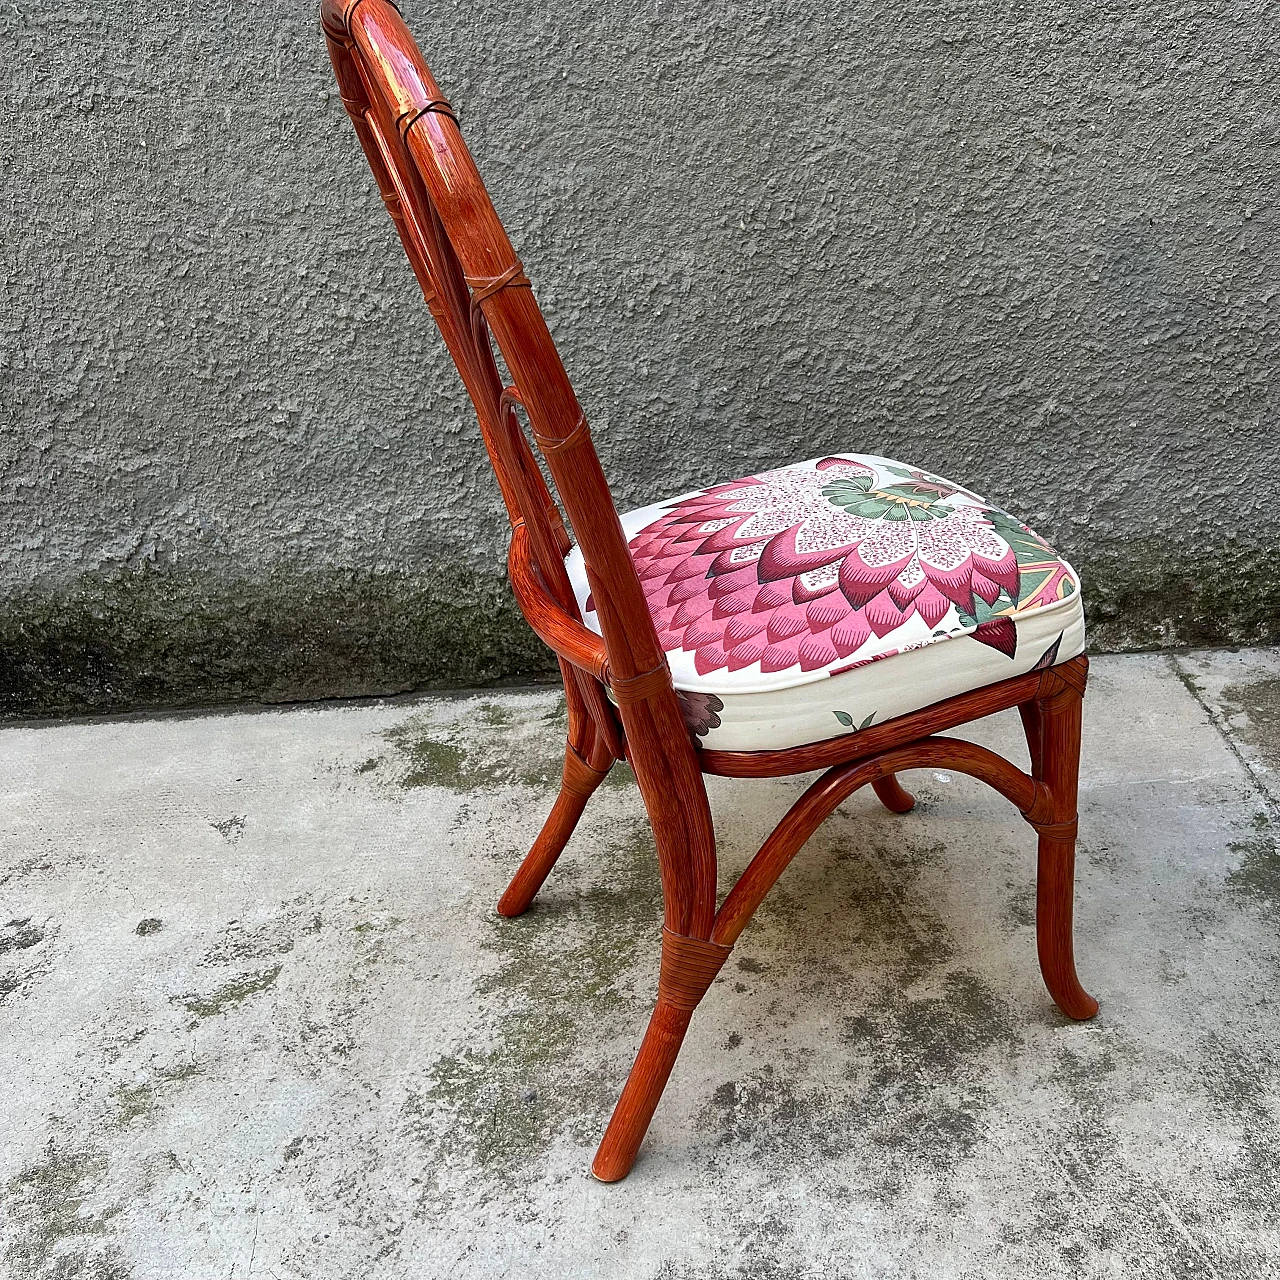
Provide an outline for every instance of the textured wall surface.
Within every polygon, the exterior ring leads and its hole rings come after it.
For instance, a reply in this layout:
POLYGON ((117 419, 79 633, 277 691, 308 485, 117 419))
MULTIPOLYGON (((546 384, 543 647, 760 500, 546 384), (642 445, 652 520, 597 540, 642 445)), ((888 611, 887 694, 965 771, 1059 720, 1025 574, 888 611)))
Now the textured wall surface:
MULTIPOLYGON (((403 8, 447 92, 545 306, 623 505, 829 450, 884 452, 956 477, 1032 521, 1083 570, 1097 647, 1280 639, 1275 392, 1279 332, 1277 10, 1252 5, 944 4, 583 3, 424 5, 403 8)), ((509 605, 501 567, 503 518, 477 435, 337 99, 311 4, 85 6, 36 1, 0 9, 10 126, 0 132, 5 200, 0 695, 10 713, 349 694, 529 674, 548 663, 509 605)))

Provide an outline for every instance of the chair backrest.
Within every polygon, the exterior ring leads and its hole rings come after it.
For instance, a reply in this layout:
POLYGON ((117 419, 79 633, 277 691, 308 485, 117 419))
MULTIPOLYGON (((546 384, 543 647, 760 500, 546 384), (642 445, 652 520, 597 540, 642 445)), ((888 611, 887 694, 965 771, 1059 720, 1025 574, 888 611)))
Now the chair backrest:
POLYGON ((532 290, 461 136, 453 110, 439 89, 395 7, 387 0, 323 0, 322 22, 343 99, 429 306, 475 407, 483 436, 513 527, 512 577, 519 601, 534 629, 575 665, 610 683, 624 697, 662 686, 666 663, 590 433, 532 290), (562 518, 518 419, 518 409, 525 414, 581 550, 605 644, 587 638, 563 562, 569 543, 562 518), (504 387, 490 341, 495 342, 513 382, 504 387))
POLYGON ((655 824, 664 881, 684 886, 667 894, 667 925, 677 931, 709 928, 715 893, 714 841, 698 760, 682 718, 667 664, 585 419, 520 262, 508 240, 458 128, 458 122, 390 0, 322 0, 322 22, 342 97, 428 304, 470 395, 513 527, 509 571, 518 602, 531 626, 560 656, 572 717, 577 696, 615 755, 621 756, 614 707, 625 731, 626 749, 655 824), (525 414, 581 551, 603 640, 584 627, 564 566, 569 541, 563 521, 518 419, 525 414), (495 343, 513 383, 504 387, 491 342, 495 343))

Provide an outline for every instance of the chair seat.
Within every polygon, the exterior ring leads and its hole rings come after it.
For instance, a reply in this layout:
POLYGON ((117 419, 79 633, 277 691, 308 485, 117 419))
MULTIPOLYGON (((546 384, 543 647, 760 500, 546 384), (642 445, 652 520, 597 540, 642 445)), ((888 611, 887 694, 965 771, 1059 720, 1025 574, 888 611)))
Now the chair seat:
MULTIPOLYGON (((1011 516, 950 481, 890 459, 846 453, 800 463, 700 490, 624 514, 621 521, 690 728, 704 747, 733 751, 774 750, 810 743, 877 724, 967 691, 1068 659, 1085 648, 1084 620, 1077 575, 1045 540, 1011 516)), ((565 563, 587 626, 600 631, 579 551, 575 546, 565 563)))

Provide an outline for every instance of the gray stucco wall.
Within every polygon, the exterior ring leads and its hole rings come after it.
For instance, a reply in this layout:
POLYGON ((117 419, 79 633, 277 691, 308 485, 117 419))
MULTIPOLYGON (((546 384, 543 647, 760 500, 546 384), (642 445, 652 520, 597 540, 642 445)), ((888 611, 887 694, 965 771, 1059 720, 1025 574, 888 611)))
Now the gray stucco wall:
MULTIPOLYGON (((1274 6, 1044 3, 771 4, 479 0, 446 6, 405 3, 406 17, 446 89, 551 320, 623 506, 827 450, 884 452, 954 476, 1029 519, 1078 563, 1099 648, 1280 639, 1275 392, 1280 276, 1276 62, 1280 23, 1274 6)), ((529 674, 549 665, 509 605, 502 570, 502 514, 472 421, 335 96, 312 4, 84 6, 37 1, 0 7, 0 44, 13 124, 0 131, 5 186, 0 691, 8 714, 352 694, 529 674)))

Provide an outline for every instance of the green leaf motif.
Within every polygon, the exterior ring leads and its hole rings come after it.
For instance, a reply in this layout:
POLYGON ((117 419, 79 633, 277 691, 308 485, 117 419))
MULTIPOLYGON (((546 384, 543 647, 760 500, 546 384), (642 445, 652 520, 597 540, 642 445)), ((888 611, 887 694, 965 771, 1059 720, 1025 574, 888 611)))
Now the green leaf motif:
POLYGON ((1009 514, 996 508, 990 508, 984 514, 988 523, 1013 550, 1019 563, 1037 564, 1044 561, 1047 557, 1054 558, 1052 550, 1046 542, 1009 514))
POLYGON ((1039 569, 1035 570, 1020 571, 1019 582, 1019 603, 1028 599, 1042 588, 1056 570, 1052 569, 1039 569))
POLYGON ((869 476, 855 476, 832 481, 822 489, 822 494, 835 505, 842 506, 858 501, 872 486, 873 478, 869 476))
POLYGON ((836 710, 832 713, 841 725, 855 732, 868 728, 873 722, 876 714, 874 712, 865 717, 861 723, 855 726, 853 718, 848 712, 836 710))
POLYGON ((1046 560, 1056 562, 1057 557, 1045 541, 1009 514, 997 508, 990 508, 985 513, 986 520, 1013 551, 1021 570, 1017 604, 1029 599, 1044 585, 1055 568, 1045 564, 1046 560), (1022 565, 1035 567, 1031 572, 1021 572, 1022 565))
POLYGON ((842 508, 852 515, 867 519, 880 519, 921 522, 944 518, 952 514, 952 509, 939 501, 936 496, 922 497, 933 492, 910 485, 891 485, 874 489, 872 477, 858 476, 836 480, 823 487, 822 493, 832 504, 842 508))
POLYGON ((973 604, 972 613, 957 605, 957 618, 965 629, 971 630, 984 623, 994 621, 1007 615, 1004 611, 1013 603, 1007 593, 1003 589, 993 605, 988 604, 982 597, 974 594, 972 598, 973 604))

